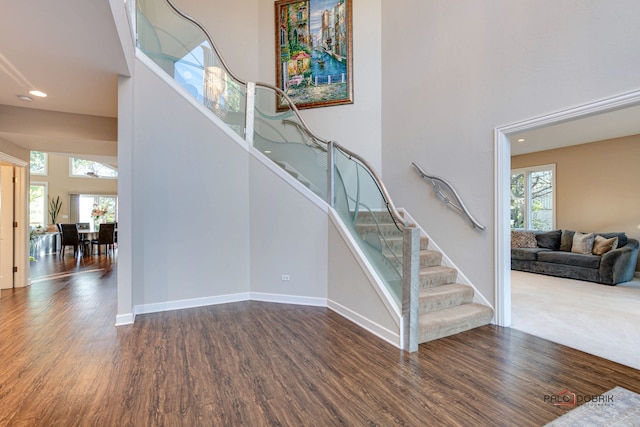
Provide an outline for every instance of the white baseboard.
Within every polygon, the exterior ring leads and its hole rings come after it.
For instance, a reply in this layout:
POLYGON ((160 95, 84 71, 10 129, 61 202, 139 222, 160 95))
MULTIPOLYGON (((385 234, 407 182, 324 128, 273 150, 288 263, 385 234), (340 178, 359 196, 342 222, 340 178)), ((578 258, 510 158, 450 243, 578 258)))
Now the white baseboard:
POLYGON ((116 321, 115 326, 120 326, 129 325, 134 323, 135 317, 133 313, 126 313, 128 314, 117 315, 116 317, 116 321))
POLYGON ((327 303, 326 298, 319 298, 300 296, 245 292, 243 293, 225 295, 173 301, 138 305, 134 307, 134 311, 135 315, 124 315, 118 316, 116 325, 132 324, 137 314, 146 314, 207 306, 246 301, 258 301, 289 304, 326 307, 327 303))
POLYGON ((229 303, 235 302, 246 301, 250 299, 250 293, 239 293, 237 294, 233 294, 200 298, 164 302, 138 305, 134 307, 134 311, 135 315, 153 313, 199 307, 229 303))
POLYGON ((250 301, 256 301, 278 303, 309 306, 326 307, 327 305, 327 298, 306 297, 302 296, 287 295, 273 294, 250 292, 250 301))
POLYGON ((328 308, 356 324, 397 348, 401 348, 401 338, 399 334, 389 330, 386 328, 374 322, 331 300, 328 300, 328 308))

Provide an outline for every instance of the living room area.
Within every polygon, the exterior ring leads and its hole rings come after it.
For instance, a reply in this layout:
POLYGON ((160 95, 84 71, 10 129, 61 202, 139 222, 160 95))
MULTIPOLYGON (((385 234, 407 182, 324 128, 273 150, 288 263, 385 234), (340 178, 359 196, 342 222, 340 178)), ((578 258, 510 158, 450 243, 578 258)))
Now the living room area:
MULTIPOLYGON (((551 139, 569 135, 569 127, 604 130, 605 126, 595 118, 595 128, 578 123, 565 125, 567 132, 550 129, 540 130, 538 135, 518 135, 511 139, 512 199, 524 199, 525 219, 512 208, 512 229, 528 232, 535 230, 539 238, 530 249, 515 249, 512 240, 511 302, 512 328, 635 368, 640 370, 640 273, 638 269, 638 241, 640 237, 640 198, 636 195, 640 184, 640 169, 636 167, 640 154, 640 136, 638 132, 606 137, 594 135, 597 139, 556 148, 550 145, 536 150, 519 145, 533 143, 534 138, 551 139), (540 197, 532 199, 518 190, 523 186, 540 197), (553 237, 551 247, 542 234, 553 237), (513 178, 521 173, 519 183, 513 178)), ((628 108, 629 117, 638 117, 638 107, 628 108)))

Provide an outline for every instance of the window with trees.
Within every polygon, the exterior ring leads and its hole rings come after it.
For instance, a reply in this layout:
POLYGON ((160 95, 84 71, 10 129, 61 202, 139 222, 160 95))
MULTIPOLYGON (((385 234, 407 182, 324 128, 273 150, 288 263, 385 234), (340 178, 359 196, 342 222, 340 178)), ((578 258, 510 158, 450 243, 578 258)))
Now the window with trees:
POLYGON ((551 230, 555 228, 555 164, 511 170, 511 229, 519 229, 551 230))
POLYGON ((47 216, 48 212, 47 207, 48 188, 46 183, 31 182, 30 187, 29 210, 29 220, 30 226, 36 226, 40 225, 43 226, 47 224, 47 216))
POLYGON ((70 158, 70 175, 77 177, 111 178, 118 178, 118 171, 112 167, 104 164, 89 160, 74 158, 70 158))
POLYGON ((100 223, 109 223, 118 221, 118 200, 117 196, 103 195, 92 195, 80 194, 78 198, 78 222, 87 223, 91 224, 94 230, 98 229, 100 223))
POLYGON ((38 151, 30 151, 30 175, 48 175, 48 157, 47 153, 42 152, 38 151))

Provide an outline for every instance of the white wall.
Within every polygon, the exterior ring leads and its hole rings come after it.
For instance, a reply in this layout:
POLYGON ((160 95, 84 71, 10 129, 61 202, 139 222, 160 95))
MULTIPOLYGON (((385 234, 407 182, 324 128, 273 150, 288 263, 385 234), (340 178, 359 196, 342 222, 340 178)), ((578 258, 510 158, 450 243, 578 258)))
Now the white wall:
POLYGON ((133 206, 132 233, 133 305, 145 305, 249 292, 249 231, 248 154, 246 149, 232 139, 171 87, 165 84, 140 61, 136 59, 134 94, 132 166, 133 206))
POLYGON ((394 3, 382 3, 383 98, 382 125, 384 179, 398 205, 404 206, 490 301, 494 300, 493 216, 496 196, 493 192, 493 128, 637 89, 639 85, 637 75, 640 64, 640 29, 635 22, 640 10, 640 3, 632 0, 592 1, 523 0, 516 2, 506 0, 488 1, 464 0, 456 2, 409 0, 400 7, 394 3), (475 217, 488 228, 485 232, 474 231, 465 220, 436 199, 430 187, 418 178, 409 164, 416 160, 430 173, 444 177, 454 185, 475 217))
MULTIPOLYGON (((251 245, 251 290, 253 299, 264 299, 274 295, 289 296, 292 302, 305 303, 313 305, 326 305, 327 291, 327 218, 326 208, 313 203, 257 159, 252 157, 250 163, 250 223, 251 245), (282 274, 289 276, 290 280, 282 281, 282 274)), ((286 299, 279 297, 281 301, 286 299)))

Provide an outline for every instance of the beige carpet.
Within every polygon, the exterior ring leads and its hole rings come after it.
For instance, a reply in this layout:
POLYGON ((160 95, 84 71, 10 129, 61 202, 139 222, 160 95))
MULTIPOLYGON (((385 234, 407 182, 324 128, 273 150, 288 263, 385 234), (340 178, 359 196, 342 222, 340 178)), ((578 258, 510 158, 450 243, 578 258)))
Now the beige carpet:
POLYGON ((629 366, 640 370, 640 279, 614 286, 609 286, 518 271, 512 271, 512 328, 629 366))

